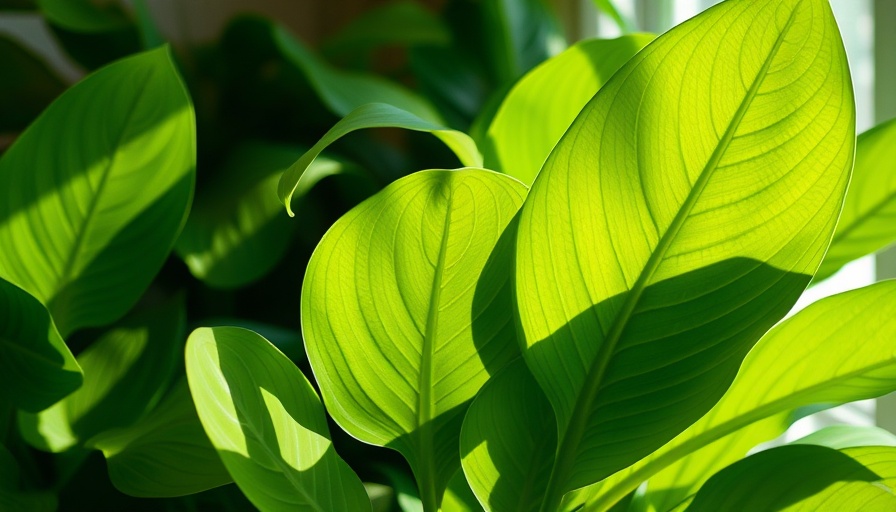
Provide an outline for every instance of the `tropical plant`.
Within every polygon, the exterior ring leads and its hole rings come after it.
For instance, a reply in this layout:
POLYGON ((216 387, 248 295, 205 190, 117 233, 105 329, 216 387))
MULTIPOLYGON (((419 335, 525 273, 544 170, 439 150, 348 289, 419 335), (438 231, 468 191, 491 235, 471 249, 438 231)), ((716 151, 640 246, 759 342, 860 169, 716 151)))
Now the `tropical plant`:
MULTIPOLYGON (((203 124, 225 118, 224 109, 195 106, 185 84, 203 80, 160 42, 141 1, 132 21, 127 12, 45 0, 38 2, 52 22, 84 39, 138 34, 149 49, 102 67, 52 101, 0 158, 0 368, 6 376, 0 399, 0 510, 42 510, 89 498, 93 508, 224 509, 364 511, 777 510, 896 510, 896 435, 880 430, 841 425, 787 445, 750 452, 785 431, 800 412, 896 392, 896 282, 886 281, 823 299, 785 318, 806 287, 894 241, 893 121, 855 137, 855 104, 847 60, 828 0, 728 0, 657 37, 646 34, 582 41, 549 59, 557 28, 540 2, 483 2, 478 18, 505 28, 479 57, 503 64, 477 76, 449 27, 411 4, 398 3, 359 20, 322 48, 335 61, 358 54, 353 47, 396 41, 397 31, 370 28, 410 22, 431 28, 406 34, 427 97, 376 75, 333 66, 272 21, 243 17, 227 31, 217 54, 238 63, 228 74, 274 62, 288 69, 271 82, 222 78, 222 95, 235 103, 247 90, 278 96, 297 74, 326 114, 316 142, 302 148, 263 135, 266 127, 203 124), (402 128, 440 163, 446 146, 465 167, 405 173, 369 164, 389 160, 366 128, 402 128), (452 77, 479 76, 485 87, 471 98, 431 69, 434 57, 453 64, 452 77), (130 496, 157 499, 125 501, 90 484, 104 463, 111 486, 130 496), (216 180, 196 172, 197 153, 212 155, 216 180), (282 309, 302 334, 267 325, 282 309), (298 238, 316 249, 310 256, 289 246, 298 238), (360 146, 335 157, 343 136, 360 146), (541 43, 527 48, 520 32, 541 43), (226 158, 214 152, 232 143, 226 158)), ((611 2, 596 2, 627 27, 611 2)))

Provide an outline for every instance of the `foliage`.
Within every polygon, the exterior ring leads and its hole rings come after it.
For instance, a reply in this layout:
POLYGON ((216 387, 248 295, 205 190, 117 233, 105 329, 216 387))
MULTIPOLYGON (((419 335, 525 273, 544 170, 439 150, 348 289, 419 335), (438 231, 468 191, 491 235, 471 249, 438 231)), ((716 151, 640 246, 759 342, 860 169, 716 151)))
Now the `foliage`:
POLYGON ((889 510, 896 506, 896 437, 884 431, 841 425, 774 449, 759 445, 780 436, 805 407, 826 407, 896 392, 896 283, 888 280, 821 300, 785 318, 807 286, 894 242, 893 121, 856 136, 852 81, 838 29, 827 0, 728 0, 660 36, 639 33, 610 1, 595 1, 628 35, 565 45, 558 23, 543 1, 455 0, 438 13, 403 0, 366 12, 315 50, 283 25, 258 17, 235 18, 217 43, 200 49, 166 44, 147 3, 42 0, 0 7, 40 10, 65 52, 92 72, 70 87, 34 55, 3 38, 0 50, 16 79, 5 85, 0 128, 12 141, 0 158, 0 364, 6 383, 0 392, 0 510, 104 509, 175 510, 454 511, 889 510), (385 72, 376 57, 397 50, 404 60, 385 72))

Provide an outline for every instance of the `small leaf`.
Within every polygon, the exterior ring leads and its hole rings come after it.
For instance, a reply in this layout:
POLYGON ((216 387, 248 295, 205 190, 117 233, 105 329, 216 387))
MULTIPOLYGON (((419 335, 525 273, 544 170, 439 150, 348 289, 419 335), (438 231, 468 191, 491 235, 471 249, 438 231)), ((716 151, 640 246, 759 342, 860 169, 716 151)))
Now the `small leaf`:
POLYGON ((88 446, 102 451, 107 461, 109 476, 116 488, 126 494, 139 497, 176 497, 200 492, 231 482, 231 478, 214 448, 203 430, 185 380, 181 379, 161 402, 146 418, 126 428, 107 431, 91 440, 88 446))
POLYGON ((186 218, 194 186, 195 128, 190 100, 165 47, 124 59, 100 70, 65 92, 41 115, 0 159, 0 265, 0 275, 27 291, 47 306, 63 337, 80 327, 104 325, 120 317, 134 304, 164 262, 186 218))
POLYGON ((486 384, 471 405, 464 420, 460 439, 463 469, 470 485, 485 509, 491 511, 538 511, 550 476, 552 455, 556 448, 556 421, 550 404, 521 358, 507 367, 486 384))
POLYGON ((855 125, 854 100, 846 56, 827 0, 728 0, 663 34, 623 66, 582 111, 546 161, 521 211, 517 249, 516 285, 526 362, 557 413, 559 444, 543 510, 556 509, 565 493, 606 478, 661 447, 709 410, 730 384, 744 356, 763 333, 788 312, 819 266, 835 226, 851 170, 855 125))
POLYGON ((666 509, 696 490, 710 475, 742 457, 749 449, 782 433, 789 425, 790 412, 804 405, 820 403, 836 404, 876 397, 896 390, 896 354, 891 343, 896 336, 896 281, 885 281, 867 287, 826 298, 811 305, 772 329, 753 349, 744 361, 731 387, 710 412, 673 440, 646 458, 589 490, 589 510, 604 510, 649 479, 647 499, 657 509, 666 509))
POLYGON ((371 510, 371 505, 360 479, 336 453, 330 440, 324 410, 313 388, 297 367, 261 336, 240 328, 217 327, 197 329, 189 337, 186 353, 187 375, 202 425, 236 483, 253 504, 263 511, 278 510, 324 511, 337 510, 371 510))
POLYGON ((185 313, 183 299, 177 298, 162 305, 136 314, 122 321, 79 354, 77 360, 84 373, 84 384, 75 392, 38 414, 19 413, 18 422, 23 437, 33 446, 51 452, 62 452, 107 430, 129 426, 156 406, 168 387, 180 358, 185 337, 185 313))
POLYGON ((821 510, 820 505, 824 504, 824 510, 866 510, 866 506, 877 503, 881 500, 896 506, 896 496, 889 495, 889 499, 883 498, 876 492, 867 493, 870 486, 861 486, 855 496, 856 487, 843 487, 834 484, 849 482, 874 482, 880 479, 878 475, 847 455, 826 447, 807 445, 788 445, 758 453, 732 465, 710 478, 696 495, 686 510, 690 512, 705 511, 709 512, 726 511, 821 510), (849 508, 838 508, 830 501, 832 497, 849 508), (849 500, 840 501, 837 494, 847 492, 849 500))
POLYGON ((829 250, 815 277, 816 282, 829 277, 846 263, 886 247, 896 240, 896 153, 896 118, 861 134, 857 140, 855 165, 846 200, 829 250))
POLYGON ((0 351, 4 355, 0 360, 0 375, 3 375, 4 383, 0 388, 0 407, 12 404, 25 411, 35 412, 43 410, 76 390, 83 383, 82 370, 59 334, 53 321, 46 309, 38 300, 16 286, 0 279, 0 351))
POLYGON ((513 230, 506 231, 527 189, 511 177, 480 169, 422 171, 398 180, 339 219, 321 240, 307 268, 302 297, 302 322, 308 355, 330 415, 349 434, 367 443, 394 448, 409 461, 418 483, 425 511, 436 510, 449 481, 459 467, 458 439, 464 412, 475 395, 491 375, 517 356, 509 281, 513 230))
POLYGON ((310 171, 315 160, 325 148, 346 134, 359 129, 379 127, 390 127, 429 132, 444 142, 458 157, 462 164, 472 167, 481 166, 482 159, 472 139, 464 133, 435 125, 408 112, 384 103, 371 103, 362 106, 348 114, 335 125, 309 150, 305 153, 283 173, 278 185, 278 194, 289 215, 293 215, 291 204, 293 197, 301 197, 321 178, 318 174, 310 171))
POLYGON ((611 40, 593 39, 579 42, 562 53, 544 62, 519 80, 503 101, 489 127, 482 145, 485 166, 509 174, 526 183, 532 183, 551 151, 585 105, 621 66, 653 39, 653 35, 639 34, 611 40))

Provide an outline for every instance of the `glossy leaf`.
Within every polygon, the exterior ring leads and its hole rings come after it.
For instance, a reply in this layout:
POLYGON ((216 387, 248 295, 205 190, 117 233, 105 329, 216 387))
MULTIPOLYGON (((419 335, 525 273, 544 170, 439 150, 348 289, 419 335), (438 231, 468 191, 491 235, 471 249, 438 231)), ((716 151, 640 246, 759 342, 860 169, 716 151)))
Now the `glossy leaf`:
POLYGON ((321 177, 314 172, 309 172, 314 161, 326 147, 350 132, 365 128, 386 127, 400 128, 417 131, 429 132, 444 142, 458 157, 462 164, 471 167, 481 166, 482 158, 472 139, 464 133, 435 125, 408 112, 384 103, 371 103, 362 106, 348 114, 329 130, 317 143, 286 170, 280 180, 278 187, 278 194, 282 203, 286 206, 289 216, 293 215, 291 204, 293 198, 305 194, 321 177))
POLYGON ((23 130, 54 99, 65 90, 66 85, 47 65, 44 61, 9 38, 0 36, 0 59, 5 69, 4 78, 0 83, 0 133, 23 130))
POLYGON ((27 411, 36 412, 44 409, 76 390, 83 382, 82 370, 62 338, 45 307, 36 299, 16 286, 0 279, 0 351, 4 355, 0 360, 0 372, 4 377, 4 385, 0 387, 0 408, 12 403, 17 408, 27 411))
POLYGON ((585 105, 616 71, 652 39, 652 35, 638 34, 611 40, 592 39, 580 42, 558 55, 543 63, 523 77, 506 96, 489 127, 482 146, 485 165, 489 168, 507 173, 526 183, 532 183, 551 151, 585 105))
POLYGON ((397 0, 370 9, 351 21, 335 35, 325 41, 322 48, 325 54, 336 55, 368 52, 375 48, 391 45, 411 46, 416 45, 435 45, 440 46, 450 44, 451 34, 441 21, 429 10, 417 2, 410 0, 397 0))
POLYGON ((112 3, 106 3, 101 7, 98 2, 87 0, 35 0, 43 15, 51 22, 66 29, 79 32, 99 32, 116 30, 128 25, 129 21, 119 6, 112 3))
POLYGON ((831 246, 815 277, 816 281, 824 279, 840 269, 846 263, 884 248, 896 241, 896 149, 896 120, 891 120, 860 135, 857 142, 855 165, 847 196, 831 246))
POLYGON ((188 340, 186 354, 187 375, 202 425, 236 483, 253 504, 262 511, 281 510, 321 511, 336 510, 371 510, 370 502, 360 480, 336 453, 332 445, 323 408, 313 388, 297 367, 261 336, 240 328, 217 327, 197 329, 188 340))
POLYGON ((518 359, 486 384, 471 405, 464 420, 461 436, 462 465, 469 484, 485 509, 491 511, 538 511, 550 476, 552 455, 556 448, 556 421, 550 404, 529 371, 522 359, 518 359))
POLYGON ((844 51, 830 7, 825 0, 732 0, 712 8, 661 36, 622 67, 585 108, 551 154, 522 209, 517 250, 516 285, 527 364, 556 410, 560 442, 543 510, 555 509, 564 493, 602 479, 631 464, 663 445, 710 409, 731 382, 743 357, 760 336, 790 309, 820 263, 836 221, 851 169, 855 122, 853 95, 844 51))
POLYGON ((102 325, 117 319, 133 305, 164 262, 184 222, 193 191, 195 156, 195 128, 190 100, 172 62, 169 51, 164 48, 130 57, 100 70, 64 93, 42 114, 0 159, 0 247, 0 275, 32 294, 48 307, 63 336, 80 327, 102 325))
POLYGON ((140 421, 125 428, 108 431, 90 440, 89 447, 101 450, 106 458, 110 479, 117 489, 126 494, 139 497, 173 497, 196 493, 231 482, 231 477, 202 428, 185 379, 181 379, 154 410, 140 421))
POLYGON ((789 445, 761 452, 736 463, 710 478, 697 494, 686 510, 690 512, 707 511, 730 511, 827 510, 893 510, 880 508, 880 503, 886 503, 890 507, 896 505, 896 497, 882 489, 871 486, 843 487, 836 484, 848 482, 874 482, 880 479, 878 475, 847 455, 826 447, 807 445, 789 445), (849 499, 843 500, 836 495, 847 492, 849 499), (830 508, 834 502, 840 503, 841 507, 830 508), (883 494, 871 491, 867 489, 876 489, 883 494))
POLYGON ((84 384, 76 391, 51 407, 36 414, 20 413, 18 420, 23 437, 33 446, 50 452, 62 452, 107 430, 129 426, 156 406, 168 387, 180 358, 185 337, 185 314, 183 300, 179 298, 129 317, 107 332, 78 355, 77 361, 84 373, 84 384))
POLYGON ((401 86, 374 75, 345 71, 334 68, 314 54, 284 28, 280 26, 272 26, 272 35, 276 44, 286 58, 301 69, 325 105, 336 115, 345 116, 362 105, 370 103, 385 103, 405 111, 430 123, 439 124, 443 122, 434 108, 426 100, 401 86))
MULTIPOLYGON (((266 275, 282 258, 290 244, 296 225, 282 214, 282 205, 277 199, 277 184, 283 172, 303 154, 298 148, 258 142, 244 144, 236 149, 225 162, 213 182, 199 192, 187 223, 176 245, 176 250, 195 277, 214 288, 237 288, 248 284, 266 275)), ((317 157, 306 171, 301 193, 305 193, 323 178, 341 174, 353 174, 368 180, 357 168, 343 162, 324 157, 317 157)))
POLYGON ((744 456, 749 449, 782 433, 789 425, 790 412, 802 406, 819 403, 835 404, 876 397, 896 390, 896 354, 891 341, 896 335, 896 281, 885 281, 871 286, 822 299, 772 329, 751 351, 731 387, 710 412, 681 434, 653 454, 593 489, 588 510, 605 510, 649 478, 647 499, 657 510, 667 508, 695 491, 710 475, 744 456))
POLYGON ((394 448, 405 456, 415 473, 425 511, 436 511, 447 484, 459 466, 458 439, 463 415, 471 400, 491 375, 517 356, 509 285, 512 230, 501 238, 527 191, 517 180, 494 172, 475 169, 422 171, 398 180, 342 217, 326 234, 309 262, 302 295, 302 323, 309 359, 331 416, 349 434, 367 443, 394 448))

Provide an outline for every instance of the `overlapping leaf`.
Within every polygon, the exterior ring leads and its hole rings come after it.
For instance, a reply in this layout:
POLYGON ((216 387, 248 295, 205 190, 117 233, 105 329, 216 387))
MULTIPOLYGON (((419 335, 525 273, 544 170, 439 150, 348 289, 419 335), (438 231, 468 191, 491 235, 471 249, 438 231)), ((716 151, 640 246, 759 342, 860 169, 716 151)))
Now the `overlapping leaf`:
POLYGON ((77 389, 83 382, 82 371, 71 352, 64 342, 46 308, 36 299, 15 285, 0 279, 0 350, 4 356, 0 360, 0 372, 4 377, 5 383, 0 389, 0 406, 7 407, 11 404, 20 409, 32 412, 41 411, 77 389))
POLYGON ((77 360, 84 373, 84 384, 76 391, 38 414, 20 413, 18 420, 22 434, 31 445, 47 451, 62 452, 105 431, 129 426, 155 407, 168 388, 180 356, 185 338, 185 313, 182 299, 178 298, 130 317, 107 332, 78 355, 77 360))
POLYGON ((423 171, 397 181, 344 216, 325 235, 308 265, 302 296, 302 323, 309 357, 330 415, 350 434, 366 442, 395 448, 408 459, 418 482, 425 510, 435 510, 450 479, 459 467, 458 440, 461 420, 470 401, 488 378, 518 354, 511 317, 509 282, 512 232, 501 238, 527 191, 521 183, 504 175, 474 168, 453 171, 423 171))
POLYGON ((624 66, 588 104, 549 157, 522 210, 518 240, 516 282, 526 362, 552 404, 559 422, 558 450, 543 509, 554 510, 564 493, 604 478, 657 449, 710 409, 731 381, 743 356, 765 331, 787 312, 818 267, 835 225, 851 167, 854 138, 854 105, 846 58, 830 7, 825 0, 731 0, 707 11, 661 36, 624 66))
POLYGON ((193 190, 195 157, 195 129, 190 100, 165 47, 124 59, 100 70, 64 93, 33 123, 0 160, 0 247, 0 276, 23 288, 47 306, 63 336, 79 327, 101 325, 117 319, 132 306, 164 262, 184 221, 193 190))
POLYGON ((830 297, 817 302, 774 328, 751 350, 732 386, 710 412, 670 442, 648 457, 591 489, 587 510, 605 510, 649 478, 648 492, 643 501, 643 508, 665 510, 695 491, 709 476, 745 455, 749 449, 780 434, 787 428, 791 411, 803 406, 819 403, 834 404, 875 397, 896 390, 896 353, 891 342, 896 334, 896 281, 887 281, 830 297))
POLYGON ((580 42, 538 66, 522 78, 506 96, 489 127, 482 145, 484 164, 489 168, 507 173, 526 183, 532 183, 550 152, 584 106, 614 73, 654 37, 642 33, 611 40, 592 39, 580 42))
POLYGON ((817 281, 828 277, 848 262, 886 247, 896 239, 896 120, 891 120, 860 135, 857 142, 855 164, 848 194, 829 250, 815 277, 817 281))
POLYGON ((189 338, 186 355, 187 374, 194 401, 204 428, 234 480, 250 501, 262 511, 283 510, 317 511, 342 510, 371 510, 370 502, 360 480, 336 453, 331 443, 323 408, 313 388, 296 366, 266 340, 253 332, 238 328, 218 327, 197 329, 189 338))

